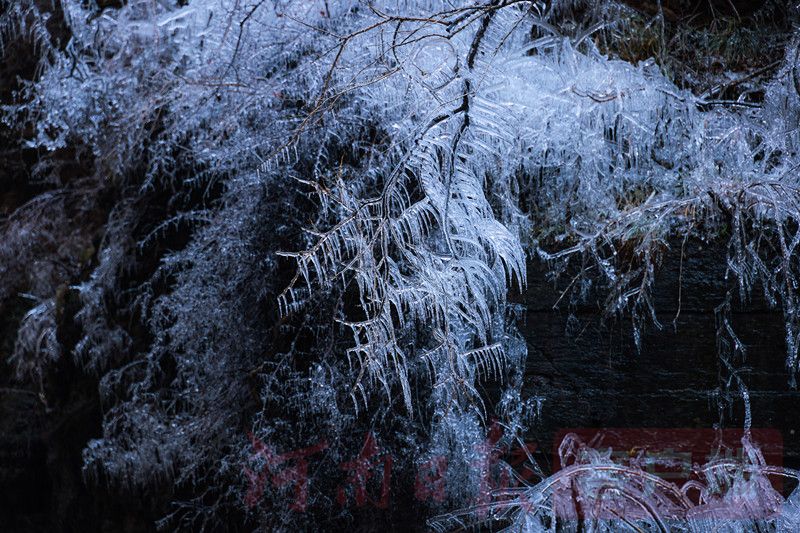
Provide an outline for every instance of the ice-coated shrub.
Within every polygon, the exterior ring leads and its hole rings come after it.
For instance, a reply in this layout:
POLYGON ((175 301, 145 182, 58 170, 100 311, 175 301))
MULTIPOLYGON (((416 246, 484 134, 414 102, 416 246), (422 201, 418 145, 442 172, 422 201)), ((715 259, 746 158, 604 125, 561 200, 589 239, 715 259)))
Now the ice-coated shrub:
MULTIPOLYGON (((41 44, 38 70, 2 108, 3 124, 20 132, 20 148, 51 154, 82 147, 88 170, 78 186, 51 179, 53 188, 2 222, 1 272, 16 276, 0 294, 26 286, 23 267, 32 255, 76 258, 94 242, 90 273, 78 261, 53 278, 37 276, 34 306, 20 325, 15 361, 22 376, 59 357, 50 292, 67 285, 78 294, 80 339, 69 351, 79 366, 97 374, 103 406, 103 434, 84 449, 85 478, 124 491, 164 490, 176 504, 162 526, 217 529, 234 509, 246 524, 279 530, 293 521, 352 519, 331 497, 313 491, 307 503, 314 512, 298 517, 287 510, 288 491, 248 496, 246 468, 263 468, 254 441, 285 451, 307 447, 321 434, 333 444, 311 480, 329 489, 339 464, 363 450, 366 431, 398 457, 396 471, 409 476, 425 457, 448 458, 448 494, 441 506, 460 507, 481 494, 481 479, 473 469, 490 423, 490 403, 501 398, 508 438, 522 431, 532 401, 520 395, 526 350, 516 333, 509 293, 525 287, 527 260, 545 260, 555 274, 579 266, 571 291, 579 299, 593 284, 608 292, 607 312, 632 314, 635 329, 660 326, 649 293, 660 259, 673 239, 728 240, 728 274, 737 287, 720 311, 720 337, 742 351, 729 322, 730 298, 746 299, 757 285, 785 314, 788 376, 797 371, 800 336, 797 295, 800 204, 796 123, 800 93, 793 43, 761 102, 715 100, 676 86, 653 60, 633 64, 601 53, 592 36, 624 21, 625 9, 609 3, 498 1, 489 2, 268 0, 247 3, 236 0, 130 0, 116 4, 60 0, 69 40, 54 44, 45 34, 52 9, 31 1, 4 10, 2 40, 29 33, 41 44), (101 207, 103 231, 74 231, 73 201, 84 198, 101 207), (577 9, 589 10, 585 28, 558 24, 561 16, 577 9), (49 217, 36 207, 61 192, 69 200, 49 217), (503 389, 490 399, 486 385, 503 389), (259 505, 242 511, 249 496, 259 505)), ((660 528, 668 517, 702 512, 667 494, 654 503, 636 492, 643 473, 610 469, 604 457, 586 455, 567 473, 514 494, 513 504, 502 503, 504 517, 535 532, 551 525, 538 507, 528 513, 518 498, 543 506, 565 475, 586 484, 586 499, 615 486, 649 511, 641 520, 660 528)), ((779 520, 796 520, 793 495, 779 520)), ((729 486, 760 482, 738 472, 729 486)))

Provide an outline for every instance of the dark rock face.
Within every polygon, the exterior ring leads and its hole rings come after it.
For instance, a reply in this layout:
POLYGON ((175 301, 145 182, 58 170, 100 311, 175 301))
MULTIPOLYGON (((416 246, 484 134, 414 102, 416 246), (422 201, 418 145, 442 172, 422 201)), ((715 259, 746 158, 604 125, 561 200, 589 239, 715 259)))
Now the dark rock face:
MULTIPOLYGON (((658 272, 654 292, 657 316, 663 327, 659 330, 651 325, 643 332, 641 352, 636 352, 630 320, 602 320, 600 296, 575 308, 573 318, 565 309, 552 309, 561 293, 554 284, 546 282, 542 271, 531 268, 528 288, 521 300, 527 310, 520 328, 529 346, 525 393, 545 397, 541 416, 531 432, 547 454, 559 443, 553 441, 559 430, 576 428, 711 428, 716 424, 731 428, 742 427, 744 419, 743 403, 735 381, 726 387, 730 374, 718 358, 716 308, 725 300, 725 250, 688 242, 681 265, 680 242, 672 248, 658 272)), ((771 307, 757 294, 748 302, 732 301, 732 326, 746 348, 746 358, 733 364, 749 390, 754 428, 779 429, 783 438, 784 466, 800 465, 800 442, 795 413, 800 401, 800 392, 790 387, 785 364, 785 337, 782 312, 771 307)))

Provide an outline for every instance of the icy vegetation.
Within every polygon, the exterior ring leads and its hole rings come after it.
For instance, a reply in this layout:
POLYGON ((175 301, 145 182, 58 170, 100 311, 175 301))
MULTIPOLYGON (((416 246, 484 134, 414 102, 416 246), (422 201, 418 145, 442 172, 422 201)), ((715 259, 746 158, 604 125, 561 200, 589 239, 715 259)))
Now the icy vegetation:
POLYGON ((719 313, 720 358, 730 359, 743 350, 729 319, 731 301, 758 293, 784 312, 787 380, 795 380, 800 346, 800 179, 800 85, 796 42, 791 43, 760 99, 727 100, 679 88, 653 59, 631 64, 599 46, 625 26, 628 8, 612 3, 501 1, 216 0, 20 1, 7 3, 0 15, 3 47, 22 36, 40 59, 34 76, 20 80, 0 115, 23 149, 39 155, 30 179, 42 190, 0 221, 0 297, 23 293, 26 313, 20 323, 12 362, 20 378, 36 383, 45 398, 47 368, 66 357, 99 379, 104 435, 85 447, 85 479, 123 493, 168 490, 175 505, 159 524, 168 529, 217 529, 239 515, 247 526, 270 530, 339 527, 354 517, 333 498, 341 464, 367 449, 366 432, 394 459, 393 476, 412 478, 419 464, 440 456, 448 459, 446 494, 427 509, 428 516, 466 507, 431 523, 444 529, 480 518, 503 519, 510 531, 579 530, 610 531, 788 531, 799 521, 797 493, 786 500, 770 487, 767 476, 797 474, 769 467, 749 442, 744 462, 705 465, 707 485, 693 487, 691 496, 569 439, 562 445, 564 469, 537 484, 492 495, 497 500, 473 505, 483 489, 475 465, 490 422, 489 402, 499 403, 506 440, 523 432, 537 401, 520 395, 526 354, 507 297, 525 286, 527 261, 545 261, 553 273, 574 275, 567 299, 578 300, 594 286, 607 291, 607 313, 632 317, 636 331, 659 325, 650 296, 655 272, 667 250, 690 238, 727 243, 727 275, 735 286, 719 313), (297 495, 291 487, 252 493, 252 474, 265 464, 252 443, 267 443, 281 452, 313 447, 322 436, 327 443, 309 474, 306 514, 289 508, 297 495), (551 514, 575 504, 566 494, 579 498, 588 530, 551 514), (729 520, 731 507, 767 514, 768 518, 729 520), (581 8, 583 25, 561 25, 565 13, 581 8), (81 162, 79 171, 63 171, 67 159, 81 162), (75 309, 75 322, 65 325, 64 308, 75 309))
POLYGON ((495 501, 436 518, 430 523, 435 531, 462 530, 475 523, 476 516, 482 516, 483 520, 507 524, 502 532, 589 531, 604 532, 627 531, 694 532, 768 532, 795 531, 800 525, 800 512, 795 491, 786 501, 773 487, 769 476, 781 476, 798 479, 800 472, 768 466, 759 451, 745 436, 743 443, 745 452, 741 461, 715 460, 696 468, 704 482, 692 480, 680 487, 646 471, 646 465, 624 466, 610 459, 610 450, 602 453, 586 445, 572 435, 567 435, 559 450, 562 469, 551 477, 529 488, 506 489, 495 493, 495 501))

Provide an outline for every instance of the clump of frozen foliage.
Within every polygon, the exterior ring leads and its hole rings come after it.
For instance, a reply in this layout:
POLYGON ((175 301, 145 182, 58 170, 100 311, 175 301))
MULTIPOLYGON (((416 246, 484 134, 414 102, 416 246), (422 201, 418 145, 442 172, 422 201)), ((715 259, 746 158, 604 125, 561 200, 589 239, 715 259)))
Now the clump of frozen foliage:
POLYGON ((748 434, 742 439, 743 453, 741 460, 718 458, 694 469, 698 479, 686 482, 682 487, 649 472, 646 464, 622 465, 610 459, 611 449, 601 451, 588 446, 572 433, 566 436, 559 449, 561 468, 557 473, 534 486, 496 491, 493 502, 435 518, 429 523, 435 531, 455 530, 495 522, 508 526, 497 531, 535 533, 549 531, 580 531, 586 529, 599 532, 634 531, 685 532, 721 531, 726 532, 787 531, 796 529, 800 523, 796 491, 787 500, 772 486, 771 478, 779 477, 798 480, 800 472, 768 465, 748 434))
MULTIPOLYGON (((114 198, 90 275, 74 270, 51 284, 68 283, 79 296, 81 338, 72 351, 78 364, 100 374, 105 433, 85 450, 86 475, 134 491, 154 484, 181 487, 174 498, 184 502, 172 516, 180 527, 215 526, 225 509, 240 506, 246 485, 241 469, 253 452, 248 434, 286 450, 307 447, 314 435, 340 441, 314 479, 322 480, 364 444, 347 436, 370 427, 404 458, 398 468, 413 469, 415 454, 450 457, 449 504, 471 502, 477 489, 470 468, 490 414, 482 384, 499 383, 519 403, 525 348, 516 336, 506 295, 525 286, 527 260, 538 257, 558 272, 580 266, 572 286, 577 298, 593 284, 607 291, 609 313, 631 313, 637 332, 648 323, 659 325, 649 293, 660 259, 673 243, 691 237, 728 241, 728 273, 744 301, 758 285, 771 303, 784 309, 789 375, 797 371, 800 330, 798 295, 800 192, 797 178, 800 89, 793 47, 759 103, 711 100, 675 86, 652 61, 633 64, 601 54, 591 36, 624 21, 626 11, 612 4, 585 7, 597 23, 582 29, 563 30, 556 21, 575 3, 515 1, 463 2, 412 0, 402 2, 193 0, 186 2, 131 0, 109 8, 75 0, 60 1, 69 39, 46 49, 35 78, 20 85, 14 104, 3 106, 3 121, 25 133, 22 146, 52 154, 79 145, 90 150, 88 184, 70 194, 114 198)), ((593 456, 516 496, 544 504, 565 477, 592 473, 586 498, 602 502, 606 486, 635 491, 643 473, 609 469, 603 458, 593 456)), ((53 304, 43 298, 21 324, 16 362, 63 357, 53 344, 53 304)), ((41 31, 49 12, 34 1, 5 13, 4 34, 41 31)), ((687 516, 679 495, 658 493, 656 502, 637 494, 649 522, 687 516)), ((277 491, 247 517, 268 528, 294 518, 282 509, 288 495, 277 491)), ((507 517, 534 532, 548 523, 535 508, 532 517, 516 508, 507 517)), ((330 510, 335 503, 314 492, 308 505, 330 510)), ((15 230, 29 206, 3 224, 4 234, 15 230)), ((520 429, 521 410, 508 408, 508 427, 520 429)), ((724 333, 736 339, 721 308, 724 333)))

